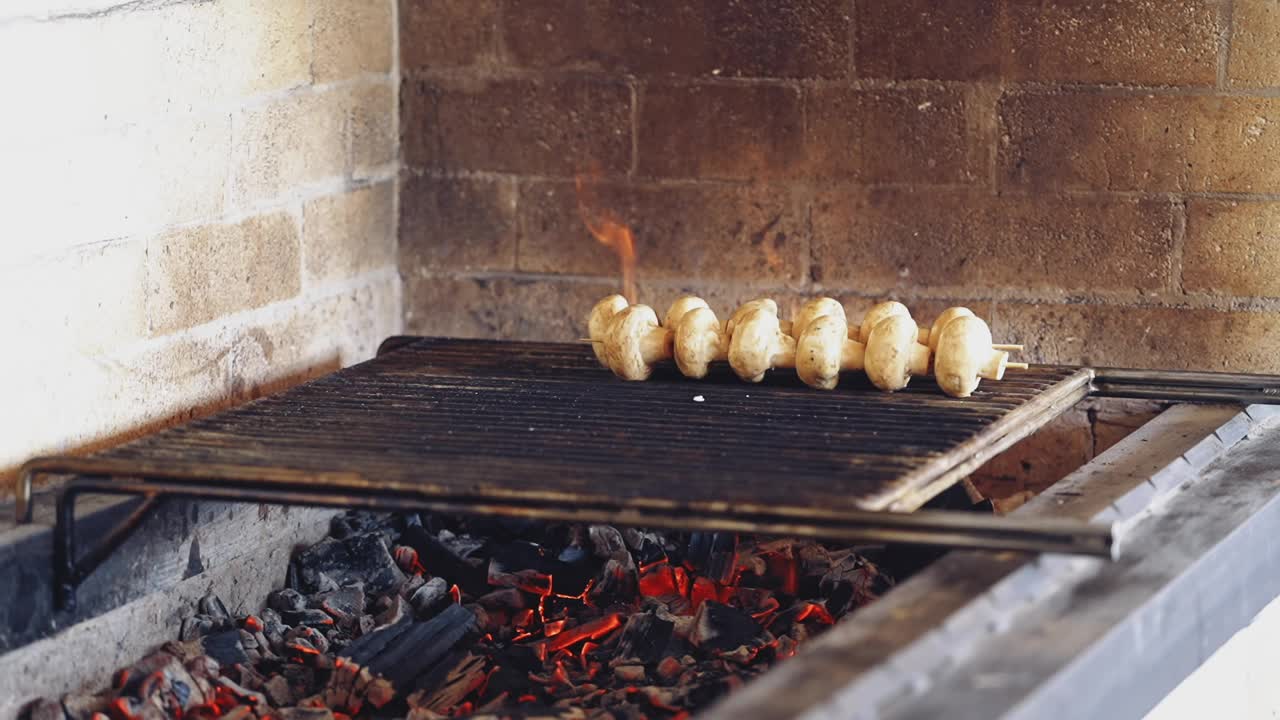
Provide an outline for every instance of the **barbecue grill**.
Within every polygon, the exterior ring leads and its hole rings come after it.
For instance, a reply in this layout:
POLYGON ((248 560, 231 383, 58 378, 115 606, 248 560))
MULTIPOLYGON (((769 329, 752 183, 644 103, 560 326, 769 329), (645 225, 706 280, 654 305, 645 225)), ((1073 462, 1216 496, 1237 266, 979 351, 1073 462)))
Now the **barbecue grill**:
POLYGON ((815 392, 789 377, 772 377, 757 385, 742 383, 723 370, 696 384, 662 369, 647 383, 620 383, 597 365, 583 345, 398 337, 385 341, 375 359, 264 399, 88 456, 39 458, 27 464, 21 473, 17 507, 20 521, 30 521, 31 484, 35 475, 71 475, 59 491, 53 563, 59 605, 71 605, 77 584, 129 535, 158 497, 175 496, 377 509, 416 509, 551 519, 979 548, 1112 555, 1115 535, 1107 525, 1040 518, 1029 520, 917 509, 989 459, 1090 395, 1263 403, 1280 399, 1280 379, 1258 376, 1037 366, 985 385, 970 399, 949 398, 925 381, 889 395, 853 380, 832 393, 815 392), (137 511, 81 556, 75 532, 75 499, 86 492, 146 496, 137 511))

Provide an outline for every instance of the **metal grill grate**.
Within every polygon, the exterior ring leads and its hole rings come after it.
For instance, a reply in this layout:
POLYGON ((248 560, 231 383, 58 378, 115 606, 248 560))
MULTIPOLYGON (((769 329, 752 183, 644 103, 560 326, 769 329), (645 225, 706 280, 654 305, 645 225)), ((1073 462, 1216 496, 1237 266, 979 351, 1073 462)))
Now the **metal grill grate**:
POLYGON ((679 511, 793 512, 802 517, 815 509, 911 510, 954 481, 986 450, 1026 434, 1083 395, 1090 375, 1077 369, 1038 369, 985 385, 969 400, 945 397, 924 377, 903 393, 883 394, 852 377, 835 392, 815 392, 782 371, 762 385, 744 384, 725 371, 698 383, 661 371, 647 383, 624 383, 599 367, 585 346, 421 339, 375 360, 265 399, 98 454, 94 458, 181 478, 217 467, 221 479, 332 485, 364 484, 456 503, 571 504, 621 508, 637 505, 679 511))

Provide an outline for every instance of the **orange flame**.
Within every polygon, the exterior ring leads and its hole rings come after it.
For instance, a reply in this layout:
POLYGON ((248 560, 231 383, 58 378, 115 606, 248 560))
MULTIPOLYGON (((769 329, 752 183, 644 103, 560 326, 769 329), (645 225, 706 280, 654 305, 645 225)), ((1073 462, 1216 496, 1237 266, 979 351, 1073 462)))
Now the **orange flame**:
POLYGON ((579 214, 590 233, 603 245, 611 249, 618 257, 622 279, 622 293, 630 303, 636 301, 635 276, 636 256, 632 231, 610 210, 599 208, 591 188, 587 184, 588 177, 594 182, 600 173, 578 174, 575 179, 579 214))

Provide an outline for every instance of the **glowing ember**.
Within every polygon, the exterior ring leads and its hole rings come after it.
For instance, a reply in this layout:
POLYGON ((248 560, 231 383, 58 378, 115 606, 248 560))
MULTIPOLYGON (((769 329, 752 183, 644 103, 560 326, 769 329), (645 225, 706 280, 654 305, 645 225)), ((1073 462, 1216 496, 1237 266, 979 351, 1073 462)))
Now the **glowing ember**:
POLYGON ((589 175, 579 174, 575 180, 577 194, 579 214, 586 227, 596 240, 613 251, 618 258, 622 283, 622 294, 630 302, 636 302, 635 273, 636 255, 633 235, 630 229, 611 211, 601 208, 594 198, 592 185, 598 180, 598 172, 589 175))

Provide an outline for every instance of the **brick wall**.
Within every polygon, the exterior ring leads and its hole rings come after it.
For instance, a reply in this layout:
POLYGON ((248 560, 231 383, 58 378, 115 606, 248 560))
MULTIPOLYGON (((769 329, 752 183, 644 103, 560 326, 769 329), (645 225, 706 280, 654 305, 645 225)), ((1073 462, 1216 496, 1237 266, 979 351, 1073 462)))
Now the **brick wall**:
POLYGON ((406 285, 406 322, 412 332, 524 338, 577 338, 590 303, 617 287, 616 265, 608 250, 591 240, 577 215, 572 176, 590 168, 602 173, 600 199, 636 229, 641 299, 659 308, 687 289, 706 295, 720 312, 749 297, 771 294, 787 305, 819 292, 835 295, 856 310, 882 297, 903 298, 923 321, 948 304, 965 303, 990 319, 1001 340, 1027 343, 1031 360, 1280 372, 1280 98, 1280 6, 1273 0, 780 0, 766 3, 720 0, 401 0, 403 186, 399 258, 406 285))
POLYGON ((395 0, 168 0, 7 0, 0 9, 0 67, 4 68, 0 188, 0 367, 0 481, 32 455, 93 447, 371 356, 381 338, 400 330, 400 295, 395 246, 398 153, 395 0))

